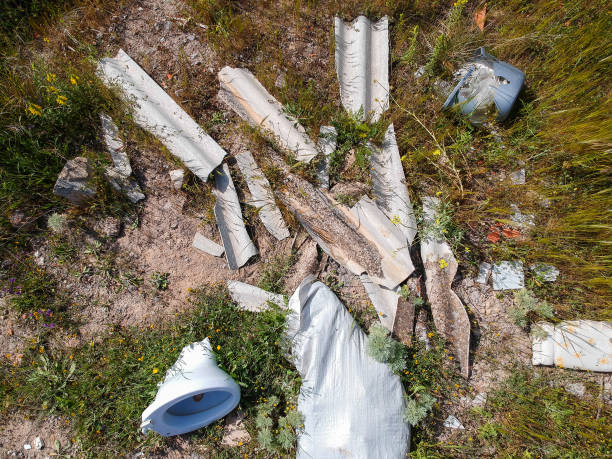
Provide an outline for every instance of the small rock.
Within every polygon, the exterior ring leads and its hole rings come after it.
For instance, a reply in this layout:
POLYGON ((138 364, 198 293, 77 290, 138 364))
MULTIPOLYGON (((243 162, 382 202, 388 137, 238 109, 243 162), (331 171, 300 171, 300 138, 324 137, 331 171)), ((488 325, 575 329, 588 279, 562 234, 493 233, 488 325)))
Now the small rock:
POLYGON ((44 448, 44 444, 41 438, 42 437, 36 437, 34 440, 34 446, 37 450, 41 450, 44 448))
POLYGON ((173 229, 177 229, 179 224, 177 219, 175 219, 170 222, 170 228, 173 229))
POLYGON ((32 446, 31 445, 26 443, 26 444, 23 445, 24 450, 31 450, 32 448, 32 446))
POLYGON ((520 170, 512 172, 510 175, 510 179, 513 185, 522 185, 526 183, 526 178, 525 169, 520 169, 520 170))
POLYGON ((492 269, 493 289, 497 290, 520 289, 524 288, 524 284, 523 263, 520 261, 503 261, 494 265, 492 269))
POLYGON ((444 422, 444 427, 455 429, 464 429, 464 427, 460 421, 454 416, 453 415, 449 415, 444 422))
POLYGON ((184 180, 184 170, 182 169, 177 169, 169 172, 170 178, 172 182, 172 184, 175 190, 180 190, 182 187, 184 180))
POLYGON ((581 383, 570 383, 565 386, 566 391, 576 396, 581 398, 584 397, 586 389, 585 385, 581 383))
POLYGON ((280 89, 284 88, 286 85, 286 77, 284 73, 280 73, 275 81, 275 86, 280 89))
POLYGON ((559 270, 554 266, 549 264, 541 263, 530 265, 530 269, 539 277, 545 281, 550 282, 554 282, 560 274, 559 270))
POLYGON ((483 284, 487 284, 489 278, 491 273, 491 268, 492 268, 491 264, 490 264, 486 262, 482 262, 479 267, 479 273, 475 281, 478 283, 483 284))
POLYGON ((243 421, 244 417, 244 414, 240 409, 226 416, 226 424, 223 433, 223 437, 221 443, 222 445, 232 447, 239 446, 250 441, 251 437, 247 430, 245 429, 243 421))
POLYGON ((40 252, 39 250, 36 250, 33 255, 35 263, 39 266, 43 266, 44 264, 44 257, 40 252))
POLYGON ((115 237, 119 236, 121 229, 121 220, 117 218, 113 217, 108 217, 96 223, 96 231, 102 235, 108 237, 115 237))
POLYGON ((79 206, 84 204, 97 194, 90 184, 91 174, 91 168, 88 159, 83 157, 77 157, 67 162, 60 173, 54 187, 53 192, 56 195, 62 197, 79 206))
POLYGON ((424 66, 420 66, 414 73, 414 76, 417 80, 425 74, 425 68, 424 66))

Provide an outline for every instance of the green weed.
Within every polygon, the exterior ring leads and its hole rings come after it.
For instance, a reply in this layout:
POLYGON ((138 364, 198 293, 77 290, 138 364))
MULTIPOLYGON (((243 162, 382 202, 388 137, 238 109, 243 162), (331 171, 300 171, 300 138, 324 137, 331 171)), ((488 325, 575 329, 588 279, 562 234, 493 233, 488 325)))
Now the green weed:
POLYGON ((154 272, 151 276, 151 282, 153 286, 158 290, 164 291, 168 288, 170 283, 169 278, 169 273, 154 272))
POLYGON ((529 290, 524 289, 514 292, 514 304, 508 311, 509 316, 514 323, 522 328, 526 328, 530 322, 534 321, 534 318, 551 319, 554 317, 554 309, 545 301, 538 301, 529 290))
POLYGON ((263 289, 275 293, 285 293, 284 288, 284 283, 283 279, 295 261, 295 255, 287 256, 279 256, 268 261, 262 271, 260 280, 258 286, 263 289))
POLYGON ((406 349, 402 344, 392 338, 389 331, 379 323, 374 323, 370 328, 366 350, 367 354, 375 360, 388 365, 392 372, 399 373, 406 369, 406 349))

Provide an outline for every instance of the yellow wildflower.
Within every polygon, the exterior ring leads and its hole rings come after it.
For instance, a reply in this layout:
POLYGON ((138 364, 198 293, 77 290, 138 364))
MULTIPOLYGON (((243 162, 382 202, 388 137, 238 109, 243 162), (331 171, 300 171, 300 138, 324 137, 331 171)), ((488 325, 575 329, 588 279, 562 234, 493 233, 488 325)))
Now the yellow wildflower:
POLYGON ((440 149, 437 149, 433 151, 432 154, 434 156, 439 156, 441 153, 440 149))
POLYGON ((441 269, 443 269, 447 267, 448 265, 447 261, 445 259, 441 258, 439 261, 439 265, 441 269))
POLYGON ((38 116, 40 116, 42 112, 42 107, 36 104, 30 103, 28 107, 27 108, 27 112, 28 112, 33 115, 38 116))
POLYGON ((157 369, 159 368, 154 368, 152 371, 153 374, 157 374, 159 370, 157 369))
POLYGON ((399 216, 394 214, 390 220, 394 225, 398 225, 401 224, 401 220, 399 216))
POLYGON ((219 345, 217 345, 217 350, 220 350, 221 346, 219 345))
POLYGON ((55 82, 56 78, 56 74, 51 73, 47 73, 46 78, 47 82, 51 83, 55 82))
POLYGON ((61 105, 65 105, 67 101, 67 97, 62 95, 58 95, 56 99, 56 102, 61 105))
POLYGON ((443 192, 440 191, 436 192, 436 196, 438 196, 438 197, 442 195, 442 193, 443 192))
POLYGON ((71 75, 69 79, 71 84, 73 85, 77 85, 79 80, 79 77, 75 75, 71 75))
POLYGON ((46 88, 47 93, 57 93, 61 91, 57 88, 51 85, 46 88))

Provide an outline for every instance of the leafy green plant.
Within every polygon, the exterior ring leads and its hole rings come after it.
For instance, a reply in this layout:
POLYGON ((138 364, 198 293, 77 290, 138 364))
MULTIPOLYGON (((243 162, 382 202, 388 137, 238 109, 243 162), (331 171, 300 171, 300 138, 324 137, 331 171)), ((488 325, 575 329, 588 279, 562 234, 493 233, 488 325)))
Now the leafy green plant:
POLYGON ((438 70, 448 51, 450 47, 450 40, 446 34, 442 33, 438 37, 435 42, 431 57, 425 65, 424 69, 427 74, 432 75, 438 70))
POLYGON ((151 282, 154 287, 158 290, 165 291, 169 286, 169 273, 154 272, 151 276, 151 282))
POLYGON ((414 426, 423 420, 432 409, 437 399, 427 392, 419 392, 425 388, 419 386, 413 390, 412 397, 407 399, 403 417, 404 417, 404 421, 414 426))
POLYGON ((508 313, 512 321, 517 325, 525 329, 534 318, 534 316, 546 319, 552 319, 554 316, 554 310, 552 306, 545 301, 538 301, 528 289, 522 289, 514 292, 514 305, 509 309, 508 313))
POLYGON ((258 286, 263 289, 275 293, 284 293, 284 283, 283 279, 290 269, 294 262, 295 257, 293 254, 289 256, 279 256, 267 261, 262 271, 258 286))
POLYGON ((48 227, 52 232, 57 233, 62 233, 66 230, 67 226, 67 219, 65 215, 56 213, 52 213, 49 217, 47 223, 48 227))
POLYGON ((366 351, 368 355, 377 361, 382 363, 386 363, 395 374, 406 370, 406 350, 405 346, 392 338, 389 331, 379 323, 374 323, 370 328, 366 351))
POLYGON ((401 57, 401 63, 408 66, 413 66, 415 62, 415 57, 417 44, 417 40, 419 28, 418 25, 415 25, 412 31, 412 35, 410 39, 409 49, 401 57))
POLYGON ((444 199, 440 199, 438 205, 435 210, 435 220, 426 222, 422 217, 422 212, 418 219, 421 223, 421 238, 425 240, 429 239, 442 240, 446 240, 455 252, 463 236, 463 231, 456 223, 454 219, 454 207, 452 203, 444 199))
POLYGON ((294 447, 296 440, 296 434, 300 431, 303 426, 303 416, 295 409, 295 405, 287 402, 284 411, 285 415, 280 415, 283 411, 278 397, 272 396, 256 407, 257 414, 255 424, 258 430, 257 437, 259 444, 270 452, 273 453, 280 449, 286 451, 294 447))

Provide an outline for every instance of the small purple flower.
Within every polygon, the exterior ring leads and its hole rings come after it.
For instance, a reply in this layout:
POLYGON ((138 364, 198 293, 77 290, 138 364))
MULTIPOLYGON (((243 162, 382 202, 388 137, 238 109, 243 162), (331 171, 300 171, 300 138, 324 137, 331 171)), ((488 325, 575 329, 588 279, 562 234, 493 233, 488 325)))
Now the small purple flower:
POLYGON ((55 326, 55 324, 54 323, 50 323, 49 326, 50 328, 54 328, 55 326))
POLYGON ((45 316, 48 317, 50 317, 51 312, 48 308, 45 312, 45 316))
POLYGON ((49 326, 47 325, 49 324, 43 323, 43 327, 45 327, 45 328, 49 326))
POLYGON ((13 278, 9 278, 9 283, 11 283, 11 284, 15 282, 16 280, 16 278, 12 277, 13 278))

